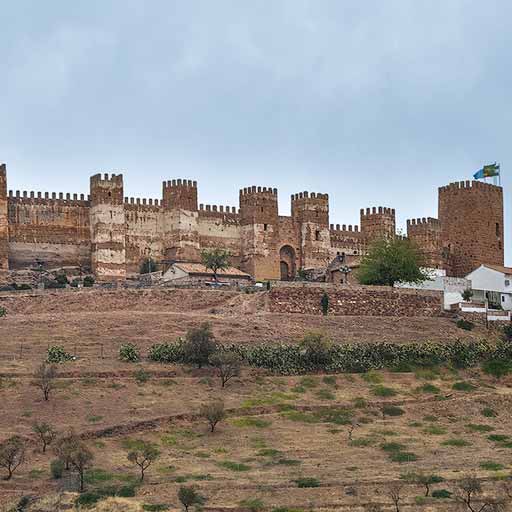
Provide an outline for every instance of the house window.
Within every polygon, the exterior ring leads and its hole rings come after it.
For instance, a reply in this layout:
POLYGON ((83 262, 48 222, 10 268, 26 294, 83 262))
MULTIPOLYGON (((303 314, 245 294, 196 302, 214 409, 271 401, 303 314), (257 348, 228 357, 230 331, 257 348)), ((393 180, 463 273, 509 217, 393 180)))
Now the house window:
POLYGON ((505 280, 505 286, 510 286, 510 280, 505 280))
POLYGON ((265 223, 264 226, 264 231, 267 231, 268 229, 268 224, 265 223))
POLYGON ((315 233, 315 239, 316 241, 320 241, 320 232, 318 229, 315 233))
POLYGON ((498 223, 496 223, 496 237, 500 237, 501 235, 500 228, 500 224, 498 223))
POLYGON ((505 297, 506 296, 502 295, 502 302, 505 302, 505 297))

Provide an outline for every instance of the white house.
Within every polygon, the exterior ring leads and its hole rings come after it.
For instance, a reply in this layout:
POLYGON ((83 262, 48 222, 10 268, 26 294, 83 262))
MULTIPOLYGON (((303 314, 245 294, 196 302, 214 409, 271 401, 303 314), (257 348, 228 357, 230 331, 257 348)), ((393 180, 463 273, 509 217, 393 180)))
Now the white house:
POLYGON ((489 308, 498 307, 508 311, 512 310, 512 268, 502 266, 487 264, 483 264, 465 277, 471 282, 471 288, 473 292, 473 302, 484 302, 488 299, 489 308))
POLYGON ((210 285, 214 284, 219 285, 246 285, 251 283, 252 279, 250 275, 236 268, 232 267, 217 271, 219 282, 214 282, 214 274, 212 270, 206 268, 202 263, 182 262, 175 262, 165 272, 162 278, 164 282, 168 281, 177 284, 197 283, 198 284, 210 285))

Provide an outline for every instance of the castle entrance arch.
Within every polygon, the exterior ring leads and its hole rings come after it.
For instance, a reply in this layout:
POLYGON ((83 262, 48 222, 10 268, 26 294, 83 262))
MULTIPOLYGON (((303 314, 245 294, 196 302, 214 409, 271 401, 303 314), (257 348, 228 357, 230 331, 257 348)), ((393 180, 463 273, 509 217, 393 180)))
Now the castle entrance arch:
POLYGON ((294 249, 289 245, 284 245, 280 250, 280 268, 281 280, 287 281, 295 279, 296 273, 296 254, 294 249))

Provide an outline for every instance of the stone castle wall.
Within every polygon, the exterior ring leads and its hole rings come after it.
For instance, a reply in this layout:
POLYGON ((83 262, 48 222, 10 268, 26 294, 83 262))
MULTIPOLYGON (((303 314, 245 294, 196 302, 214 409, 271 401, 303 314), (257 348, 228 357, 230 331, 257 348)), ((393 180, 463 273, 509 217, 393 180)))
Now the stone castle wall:
MULTIPOLYGON (((90 267, 101 280, 124 279, 127 274, 138 272, 143 261, 149 258, 165 264, 173 260, 199 261, 201 250, 221 246, 231 252, 232 264, 251 274, 256 279, 293 279, 300 268, 323 269, 338 255, 344 255, 351 264, 364 254, 375 239, 394 237, 396 230, 395 209, 381 207, 361 209, 360 227, 329 224, 329 198, 327 194, 303 192, 291 196, 291 216, 279 215, 277 190, 270 187, 249 187, 240 191, 238 207, 198 204, 198 190, 196 181, 176 179, 163 182, 161 199, 124 198, 123 175, 96 175, 91 178, 89 195, 7 191, 6 165, 0 165, 0 271, 35 267, 41 263, 44 267, 75 266, 90 267)), ((503 197, 501 188, 478 182, 442 186, 439 192, 439 220, 430 218, 408 221, 408 235, 425 255, 430 267, 448 268, 450 275, 463 275, 483 262, 503 264, 503 197)))

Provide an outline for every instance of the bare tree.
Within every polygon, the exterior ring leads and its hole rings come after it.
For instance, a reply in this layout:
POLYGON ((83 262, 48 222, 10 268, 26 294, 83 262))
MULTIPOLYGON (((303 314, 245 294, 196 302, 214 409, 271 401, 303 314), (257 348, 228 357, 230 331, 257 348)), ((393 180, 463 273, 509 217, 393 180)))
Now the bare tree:
POLYGON ((71 428, 66 434, 58 439, 55 443, 53 450, 56 455, 65 465, 66 470, 70 470, 71 456, 75 450, 80 441, 75 432, 71 428))
POLYGON ((210 359, 211 364, 216 368, 221 381, 221 387, 225 387, 226 383, 233 378, 240 375, 241 359, 239 355, 233 352, 217 352, 210 359))
POLYGON ((37 435, 42 445, 42 453, 45 453, 47 446, 51 444, 54 440, 56 436, 56 432, 51 425, 45 422, 35 422, 32 427, 33 432, 37 435))
POLYGON ((480 480, 473 474, 466 475, 459 481, 455 490, 455 497, 456 501, 464 506, 469 512, 502 512, 506 510, 506 504, 504 500, 500 499, 495 499, 491 500, 481 496, 483 491, 480 480))
POLYGON ((200 415, 207 420, 210 426, 210 431, 213 433, 217 424, 225 418, 226 414, 224 407, 224 402, 220 400, 217 400, 207 404, 203 404, 200 408, 200 415))
POLYGON ((55 365, 50 365, 43 361, 34 374, 35 384, 42 391, 43 395, 45 401, 48 401, 50 393, 55 387, 55 380, 57 373, 55 365))
POLYGON ((138 448, 128 453, 127 457, 129 461, 139 466, 141 474, 140 479, 142 482, 144 479, 145 472, 154 461, 159 457, 160 453, 158 449, 154 444, 142 441, 140 441, 138 448))
POLYGON ((402 499, 401 493, 403 487, 401 483, 396 482, 389 484, 388 491, 388 495, 390 498, 395 508, 395 512, 400 512, 400 502, 402 499))
POLYGON ((79 477, 79 489, 82 493, 84 489, 84 477, 85 471, 91 464, 94 458, 93 453, 88 449, 86 445, 81 442, 78 442, 75 447, 73 451, 71 452, 69 461, 71 466, 77 473, 79 477))
POLYGON ((7 469, 7 475, 4 480, 10 480, 15 470, 24 462, 25 456, 25 441, 19 436, 13 436, 0 443, 0 467, 7 469))

